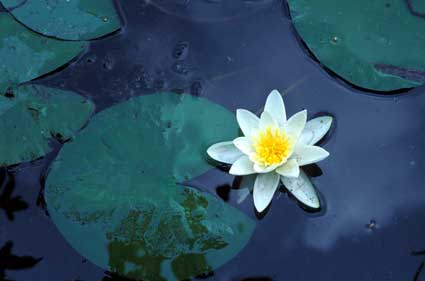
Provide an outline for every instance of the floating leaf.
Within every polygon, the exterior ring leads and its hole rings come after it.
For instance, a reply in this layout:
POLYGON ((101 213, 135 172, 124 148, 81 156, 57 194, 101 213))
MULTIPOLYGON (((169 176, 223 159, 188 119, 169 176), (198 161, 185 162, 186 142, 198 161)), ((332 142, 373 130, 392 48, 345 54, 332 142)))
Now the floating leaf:
POLYGON ((178 183, 199 175, 210 168, 206 161, 206 150, 211 144, 235 137, 238 131, 234 115, 223 108, 205 100, 188 95, 164 94, 155 94, 131 99, 97 114, 85 129, 73 140, 65 145, 53 164, 46 183, 45 197, 51 217, 67 240, 79 253, 103 268, 137 280, 181 280, 214 270, 235 256, 249 240, 254 228, 253 221, 240 212, 213 196, 182 185, 178 183))
POLYGON ((24 1, 20 0, 0 0, 7 10, 18 20, 31 29, 44 35, 67 40, 87 40, 97 38, 118 30, 120 27, 120 21, 116 11, 112 0, 61 0, 51 1, 29 0, 24 1))
POLYGON ((41 36, 29 30, 20 24, 10 15, 6 13, 0 13, 0 93, 4 93, 9 86, 14 86, 20 83, 29 81, 50 72, 67 63, 81 52, 85 46, 85 42, 66 42, 41 36))
POLYGON ((384 0, 368 1, 370 0, 350 1, 326 0, 322 1, 310 0, 288 0, 293 21, 298 32, 309 48, 321 63, 348 81, 360 87, 381 91, 387 91, 418 86, 425 83, 425 39, 423 31, 425 30, 425 15, 418 1, 384 0))
POLYGON ((34 85, 20 86, 11 96, 0 96, 0 130, 2 134, 0 138, 0 166, 5 166, 33 160, 42 156, 50 151, 48 141, 52 136, 57 136, 64 140, 69 138, 86 123, 94 108, 93 104, 82 97, 71 92, 34 85))

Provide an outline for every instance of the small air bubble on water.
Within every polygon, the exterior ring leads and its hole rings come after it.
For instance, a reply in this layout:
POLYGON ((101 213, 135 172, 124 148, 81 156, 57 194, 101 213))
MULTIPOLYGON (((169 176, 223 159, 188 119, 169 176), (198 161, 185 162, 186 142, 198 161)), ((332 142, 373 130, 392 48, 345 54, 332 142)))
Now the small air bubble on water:
POLYGON ((189 50, 189 42, 183 41, 185 42, 179 42, 174 48, 172 54, 173 58, 179 60, 185 59, 187 57, 189 50))
POLYGON ((188 75, 189 71, 185 65, 177 62, 174 64, 173 64, 172 68, 173 72, 177 73, 178 74, 184 75, 188 75))
POLYGON ((330 42, 335 45, 338 45, 340 43, 341 39, 337 36, 334 36, 332 37, 330 42))
POLYGON ((377 224, 376 220, 372 219, 373 220, 369 220, 371 221, 366 225, 367 229, 372 230, 376 229, 377 228, 377 224))

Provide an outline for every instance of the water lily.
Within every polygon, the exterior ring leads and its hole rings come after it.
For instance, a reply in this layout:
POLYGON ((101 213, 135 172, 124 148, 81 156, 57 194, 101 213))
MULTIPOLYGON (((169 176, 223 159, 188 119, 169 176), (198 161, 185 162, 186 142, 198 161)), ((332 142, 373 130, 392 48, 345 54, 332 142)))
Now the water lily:
POLYGON ((314 145, 331 129, 332 117, 328 116, 318 117, 307 122, 307 111, 304 110, 287 119, 285 106, 281 95, 277 90, 273 90, 269 95, 260 118, 248 110, 238 109, 236 115, 239 126, 244 136, 236 138, 232 141, 218 143, 211 146, 207 151, 208 155, 217 161, 233 165, 228 173, 238 176, 257 174, 253 189, 254 204, 258 212, 264 211, 272 200, 274 194, 278 188, 280 181, 299 201, 312 208, 320 208, 320 202, 316 192, 309 178, 299 167, 318 162, 328 157, 329 153, 325 149, 314 145))

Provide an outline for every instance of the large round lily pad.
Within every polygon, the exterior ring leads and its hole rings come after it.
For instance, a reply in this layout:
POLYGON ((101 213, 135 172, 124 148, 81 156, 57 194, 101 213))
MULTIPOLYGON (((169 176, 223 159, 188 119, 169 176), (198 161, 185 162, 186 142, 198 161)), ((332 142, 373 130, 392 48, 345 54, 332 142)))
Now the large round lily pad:
POLYGON ((116 11, 112 0, 59 0, 51 1, 29 0, 24 1, 20 0, 0 0, 0 1, 13 16, 29 28, 44 35, 67 40, 88 40, 103 36, 120 29, 120 21, 116 11))
POLYGON ((4 92, 8 87, 16 85, 20 83, 29 81, 50 72, 67 63, 81 52, 85 46, 85 42, 67 42, 45 37, 29 30, 19 23, 10 15, 6 13, 0 13, 0 94, 4 92))
POLYGON ((94 263, 108 270, 139 280, 181 280, 214 270, 235 256, 247 243, 254 229, 254 222, 242 213, 213 196, 179 184, 210 169, 206 159, 206 149, 211 144, 235 137, 238 131, 234 116, 222 107, 192 96, 161 93, 134 98, 97 114, 83 131, 73 140, 65 145, 53 164, 46 183, 45 196, 51 217, 68 242, 81 254, 94 263))
POLYGON ((390 0, 369 0, 349 1, 327 0, 320 1, 312 0, 288 0, 293 21, 297 31, 320 62, 346 80, 360 87, 373 90, 387 91, 418 86, 425 83, 425 16, 418 1, 390 0))
POLYGON ((69 139, 79 129, 85 124, 93 111, 94 105, 89 101, 82 97, 71 92, 34 85, 20 86, 14 93, 7 96, 0 96, 0 130, 2 133, 0 139, 0 166, 6 166, 36 159, 44 155, 50 151, 48 143, 49 139, 53 136, 58 137, 63 140, 69 139))

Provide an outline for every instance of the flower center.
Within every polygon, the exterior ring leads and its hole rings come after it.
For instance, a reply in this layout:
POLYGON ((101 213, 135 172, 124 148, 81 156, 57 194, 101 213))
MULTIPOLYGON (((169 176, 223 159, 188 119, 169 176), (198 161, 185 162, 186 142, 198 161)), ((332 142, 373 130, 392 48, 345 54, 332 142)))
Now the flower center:
POLYGON ((286 133, 278 128, 269 127, 261 132, 256 136, 254 137, 253 144, 256 153, 255 157, 257 161, 266 166, 282 163, 288 157, 292 149, 293 141, 288 137, 286 133))

